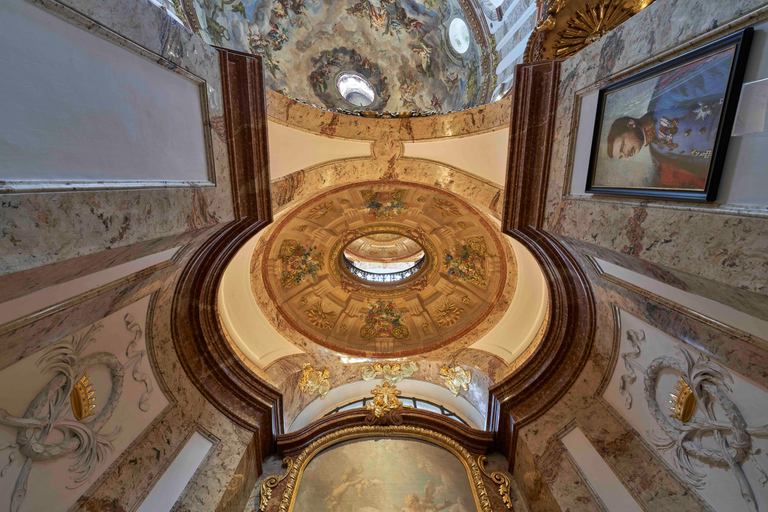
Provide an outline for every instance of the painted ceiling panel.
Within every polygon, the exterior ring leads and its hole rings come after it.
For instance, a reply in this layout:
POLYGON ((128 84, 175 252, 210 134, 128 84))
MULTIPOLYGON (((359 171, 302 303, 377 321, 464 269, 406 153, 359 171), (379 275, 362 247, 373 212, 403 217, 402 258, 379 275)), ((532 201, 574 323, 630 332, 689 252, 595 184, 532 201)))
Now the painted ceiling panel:
POLYGON ((392 111, 431 111, 446 112, 475 107, 486 102, 482 90, 481 46, 477 40, 481 33, 470 30, 464 33, 457 52, 451 42, 450 25, 454 24, 454 40, 457 33, 455 20, 468 21, 458 0, 188 0, 184 3, 188 14, 197 19, 191 24, 206 42, 263 56, 267 83, 273 89, 311 104, 333 109, 392 111), (361 107, 346 100, 336 88, 336 79, 344 72, 356 73, 372 86, 375 94, 372 104, 361 107))

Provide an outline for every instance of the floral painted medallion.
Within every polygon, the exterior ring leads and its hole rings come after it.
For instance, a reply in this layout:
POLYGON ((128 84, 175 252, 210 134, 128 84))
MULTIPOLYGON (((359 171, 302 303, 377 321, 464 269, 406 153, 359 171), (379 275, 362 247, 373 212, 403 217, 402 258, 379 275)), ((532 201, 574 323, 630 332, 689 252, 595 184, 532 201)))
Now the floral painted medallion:
POLYGON ((280 281, 284 290, 288 290, 301 283, 309 277, 317 276, 317 272, 323 269, 323 255, 322 251, 318 251, 316 247, 306 246, 295 240, 288 239, 283 241, 280 247, 279 256, 281 265, 281 276, 280 281))
POLYGON ((291 210, 265 233, 265 244, 254 251, 252 290, 266 316, 286 338, 312 342, 341 353, 370 357, 398 357, 418 354, 458 340, 467 345, 492 328, 505 312, 503 305, 509 304, 516 284, 516 266, 512 250, 498 235, 498 229, 481 214, 455 195, 429 186, 395 181, 381 180, 341 186, 318 194, 291 210), (360 239, 377 243, 377 252, 393 248, 407 237, 423 254, 419 271, 399 281, 364 280, 348 271, 344 261, 345 249, 360 239), (466 239, 451 235, 467 229, 460 224, 472 227, 472 236, 466 239))
POLYGON ((488 287, 488 280, 486 266, 486 258, 488 254, 488 249, 484 238, 480 237, 472 237, 464 241, 456 242, 451 250, 445 250, 443 264, 448 274, 455 280, 459 280, 474 284, 479 287, 484 288, 488 287))
POLYGON ((380 220, 389 220, 401 214, 408 208, 403 201, 406 191, 402 189, 397 189, 390 191, 378 191, 370 190, 362 191, 361 194, 365 201, 364 205, 371 220, 377 221, 380 220))
POLYGON ((363 326, 360 330, 360 337, 367 340, 379 337, 389 337, 399 340, 407 339, 410 335, 408 328, 404 324, 404 312, 396 306, 395 301, 385 301, 379 299, 376 301, 368 301, 368 312, 361 316, 364 320, 363 326))

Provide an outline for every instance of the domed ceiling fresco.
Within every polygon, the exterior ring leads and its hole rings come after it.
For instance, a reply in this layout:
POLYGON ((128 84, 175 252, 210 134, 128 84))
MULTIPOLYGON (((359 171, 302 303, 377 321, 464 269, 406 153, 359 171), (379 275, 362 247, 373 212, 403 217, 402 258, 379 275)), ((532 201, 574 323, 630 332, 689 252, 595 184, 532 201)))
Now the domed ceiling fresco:
POLYGON ((252 290, 256 298, 268 296, 277 314, 265 310, 265 316, 287 323, 304 336, 325 347, 348 354, 381 357, 413 355, 442 346, 464 335, 486 321, 492 311, 497 319, 505 312, 495 307, 503 295, 509 298, 514 292, 514 275, 515 260, 510 249, 483 215, 454 195, 431 187, 400 182, 379 181, 344 186, 319 195, 291 211, 274 228, 266 241, 257 247, 251 262, 252 290), (399 263, 410 260, 407 266, 371 271, 358 268, 359 260, 349 261, 348 254, 368 262, 399 263))
POLYGON ((184 6, 195 30, 208 43, 263 56, 267 86, 290 97, 325 108, 344 111, 437 112, 457 111, 487 103, 491 84, 490 53, 477 17, 471 12, 467 15, 458 0, 185 0, 184 6), (348 94, 350 75, 357 84, 348 94))

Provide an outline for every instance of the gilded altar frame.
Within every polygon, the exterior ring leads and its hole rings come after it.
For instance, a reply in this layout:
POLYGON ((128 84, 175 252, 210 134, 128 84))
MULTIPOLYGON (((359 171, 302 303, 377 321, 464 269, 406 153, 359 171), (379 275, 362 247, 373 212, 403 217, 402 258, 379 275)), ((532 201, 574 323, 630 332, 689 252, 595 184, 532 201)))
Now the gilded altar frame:
POLYGON ((279 507, 279 512, 293 512, 298 489, 304 470, 317 455, 326 449, 343 442, 351 440, 377 437, 418 439, 446 449, 459 459, 465 467, 478 511, 485 512, 493 512, 482 477, 481 469, 471 454, 457 442, 448 436, 424 428, 407 426, 360 426, 347 428, 328 434, 314 441, 306 447, 296 459, 287 476, 285 489, 279 507))

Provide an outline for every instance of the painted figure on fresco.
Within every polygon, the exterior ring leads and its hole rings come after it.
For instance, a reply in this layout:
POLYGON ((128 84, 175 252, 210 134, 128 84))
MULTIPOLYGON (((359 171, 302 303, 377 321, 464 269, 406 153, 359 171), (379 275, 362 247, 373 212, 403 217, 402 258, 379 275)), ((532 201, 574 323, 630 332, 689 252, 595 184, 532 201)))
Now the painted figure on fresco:
POLYGON ((477 106, 483 99, 478 85, 482 83, 482 47, 473 40, 469 50, 458 59, 448 54, 448 26, 452 19, 465 16, 459 0, 221 0, 190 0, 184 3, 191 26, 208 43, 260 55, 264 60, 267 87, 312 104, 347 110, 352 107, 334 86, 340 70, 359 73, 370 83, 376 99, 365 108, 374 111, 419 110, 456 110, 477 106), (333 57, 340 57, 337 65, 329 60, 333 57))
POLYGON ((306 467, 297 486, 293 512, 475 512, 479 509, 466 468, 456 456, 444 448, 413 439, 370 439, 346 442, 326 449, 312 459, 306 467))
POLYGON ((655 86, 645 115, 639 118, 625 116, 615 120, 608 135, 606 151, 609 158, 625 159, 634 157, 644 146, 649 147, 654 171, 646 181, 645 186, 690 189, 701 189, 705 187, 712 157, 725 94, 728 83, 733 53, 731 49, 681 67, 661 76, 655 86))
POLYGON ((439 505, 434 502, 434 497, 436 489, 436 483, 434 479, 429 481, 424 490, 424 499, 420 498, 415 492, 407 496, 404 501, 404 505, 399 512, 437 512, 451 506, 453 503, 450 499, 445 500, 439 505))

